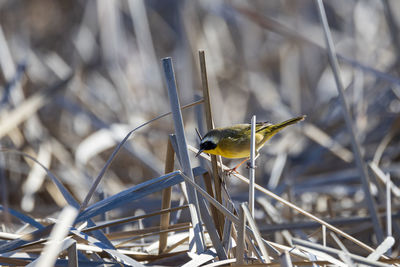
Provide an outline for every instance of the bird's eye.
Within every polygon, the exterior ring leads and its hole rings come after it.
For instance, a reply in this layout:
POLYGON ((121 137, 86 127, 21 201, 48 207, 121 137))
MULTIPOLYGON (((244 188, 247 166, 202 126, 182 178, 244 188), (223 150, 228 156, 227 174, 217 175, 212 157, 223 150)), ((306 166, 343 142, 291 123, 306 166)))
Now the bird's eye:
POLYGON ((201 143, 200 148, 200 149, 205 150, 209 150, 213 149, 217 147, 217 144, 214 143, 210 141, 208 141, 201 143))

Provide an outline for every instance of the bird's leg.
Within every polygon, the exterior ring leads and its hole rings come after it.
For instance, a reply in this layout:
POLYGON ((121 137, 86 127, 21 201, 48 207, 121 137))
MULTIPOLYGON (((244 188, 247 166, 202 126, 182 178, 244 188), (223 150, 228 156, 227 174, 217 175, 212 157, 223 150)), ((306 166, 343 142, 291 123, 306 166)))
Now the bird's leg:
POLYGON ((237 168, 238 168, 245 162, 250 158, 246 158, 237 165, 233 168, 226 170, 226 173, 229 175, 234 172, 239 173, 237 172, 237 168))
MULTIPOLYGON (((247 169, 252 168, 250 161, 248 162, 247 163, 247 169)), ((254 162, 260 155, 261 154, 257 152, 256 157, 255 155, 254 162)), ((258 166, 254 165, 253 168, 256 168, 258 166)))

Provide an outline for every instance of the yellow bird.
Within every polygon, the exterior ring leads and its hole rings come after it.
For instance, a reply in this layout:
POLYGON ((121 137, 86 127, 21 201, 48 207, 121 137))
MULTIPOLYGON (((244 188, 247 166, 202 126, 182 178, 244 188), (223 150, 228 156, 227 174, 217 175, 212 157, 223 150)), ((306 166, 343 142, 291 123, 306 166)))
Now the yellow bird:
MULTIPOLYGON (((221 128, 217 128, 210 131, 202 138, 199 150, 195 157, 201 154, 202 151, 210 154, 219 155, 226 158, 249 158, 250 154, 251 124, 238 124, 232 126, 221 128)), ((272 124, 267 122, 257 123, 255 131, 255 140, 257 155, 259 150, 265 143, 269 139, 285 127, 296 123, 305 119, 305 115, 293 118, 278 124, 272 124)), ((246 159, 231 170, 235 171, 241 164, 247 160, 246 159)))

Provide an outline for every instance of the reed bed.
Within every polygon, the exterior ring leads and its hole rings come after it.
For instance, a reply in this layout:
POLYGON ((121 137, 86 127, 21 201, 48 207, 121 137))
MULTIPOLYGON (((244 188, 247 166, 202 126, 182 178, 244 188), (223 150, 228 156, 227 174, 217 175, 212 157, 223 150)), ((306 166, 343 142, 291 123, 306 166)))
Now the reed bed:
POLYGON ((0 265, 9 266, 346 266, 399 266, 400 214, 399 114, 400 108, 399 61, 400 57, 399 20, 400 3, 388 0, 331 1, 313 0, 291 1, 61 1, 39 0, 28 1, 0 1, 0 84, 1 88, 0 117, 0 195, 0 265), (278 122, 305 114, 307 120, 286 129, 270 140, 255 160, 254 141, 250 163, 230 175, 227 171, 238 162, 203 153, 197 158, 199 136, 216 127, 259 121, 278 122))

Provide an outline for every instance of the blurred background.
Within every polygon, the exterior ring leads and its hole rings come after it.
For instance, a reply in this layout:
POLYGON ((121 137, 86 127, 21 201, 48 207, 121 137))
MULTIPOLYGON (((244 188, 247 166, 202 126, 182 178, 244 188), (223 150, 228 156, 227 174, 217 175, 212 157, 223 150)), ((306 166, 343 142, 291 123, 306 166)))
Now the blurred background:
MULTIPOLYGON (((149 0, 100 1, 0 0, 0 135, 2 148, 23 151, 36 158, 59 177, 77 199, 81 201, 115 147, 130 130, 155 117, 170 111, 168 96, 161 67, 161 57, 172 57, 182 106, 202 98, 198 53, 199 48, 205 51, 214 122, 217 127, 247 122, 256 114, 258 121, 278 122, 303 114, 307 115, 306 121, 290 127, 271 139, 257 160, 256 181, 307 210, 324 217, 368 215, 358 170, 355 165, 350 138, 325 48, 322 29, 315 4, 313 0, 259 1, 197 1, 149 0)), ((400 2, 384 0, 325 1, 325 8, 339 58, 346 99, 352 115, 354 128, 366 163, 372 162, 398 185, 400 171, 399 134, 400 88, 399 69, 400 43, 399 34, 400 2)), ((94 199, 98 199, 103 194, 110 195, 163 173, 168 135, 174 132, 172 117, 165 117, 135 132, 125 149, 121 151, 106 174, 94 199)), ((48 216, 66 204, 57 189, 41 168, 15 153, 2 152, 1 189, 3 205, 40 217, 48 216)), ((195 127, 204 135, 204 111, 200 105, 183 111, 188 143, 197 148, 198 142, 195 127)), ((247 186, 230 177, 226 182, 233 199, 245 199, 247 186)), ((383 184, 369 167, 371 179, 378 181, 371 189, 380 211, 384 202, 379 192, 383 184)), ((125 213, 134 213, 136 208, 159 209, 159 193, 145 205, 135 202, 125 213)), ((393 198, 393 210, 398 209, 398 195, 393 198)), ((223 161, 233 167, 238 161, 223 161)), ((240 171, 246 175, 247 169, 243 166, 240 171)), ((193 167, 199 163, 193 158, 193 167)))

